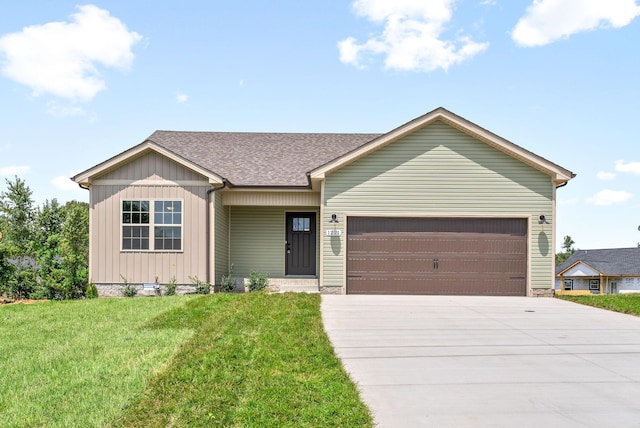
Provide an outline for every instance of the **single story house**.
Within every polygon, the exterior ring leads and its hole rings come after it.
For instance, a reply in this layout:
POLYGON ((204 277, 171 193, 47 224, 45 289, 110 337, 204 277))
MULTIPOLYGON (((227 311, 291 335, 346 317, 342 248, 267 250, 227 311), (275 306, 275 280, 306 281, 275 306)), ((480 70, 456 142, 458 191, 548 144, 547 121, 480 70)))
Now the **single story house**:
POLYGON ((592 294, 611 294, 640 292, 640 247, 627 248, 602 249, 588 250, 577 250, 560 266, 556 270, 556 282, 555 289, 559 292, 588 291, 592 294))
POLYGON ((188 287, 194 277, 218 285, 232 267, 234 276, 246 279, 252 270, 269 274, 271 287, 281 291, 299 288, 327 293, 513 295, 547 295, 553 293, 556 190, 574 177, 573 173, 445 109, 440 107, 383 134, 199 132, 156 131, 141 143, 73 177, 74 181, 90 191, 90 276, 103 295, 117 294, 124 280, 134 284, 175 282, 188 287))

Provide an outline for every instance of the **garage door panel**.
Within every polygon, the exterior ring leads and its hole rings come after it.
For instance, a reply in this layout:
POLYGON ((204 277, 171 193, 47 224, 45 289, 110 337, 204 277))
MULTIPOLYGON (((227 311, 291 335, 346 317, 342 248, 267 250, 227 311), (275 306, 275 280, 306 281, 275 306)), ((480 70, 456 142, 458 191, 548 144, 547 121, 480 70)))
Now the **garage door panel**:
POLYGON ((383 276, 368 278, 350 278, 350 294, 393 294, 416 295, 481 295, 522 296, 522 288, 526 285, 524 279, 515 279, 506 281, 502 278, 485 278, 480 281, 474 277, 426 278, 420 278, 396 276, 383 276))
POLYGON ((527 252, 526 219, 441 219, 349 218, 347 226, 347 292, 357 294, 365 293, 382 294, 457 294, 526 295, 527 252))
POLYGON ((521 253, 526 251, 526 241, 520 236, 508 236, 493 234, 486 234, 480 237, 468 233, 462 234, 449 233, 445 234, 438 234, 426 232, 417 232, 412 235, 399 233, 394 237, 392 233, 387 236, 381 236, 377 234, 372 236, 349 236, 349 242, 350 246, 349 251, 354 254, 359 252, 374 253, 436 253, 440 254, 447 253, 462 253, 469 252, 474 254, 481 253, 503 253, 508 252, 521 253))
POLYGON ((422 272, 434 275, 449 273, 497 273, 501 274, 522 273, 526 271, 526 262, 506 255, 486 255, 482 259, 470 258, 463 255, 453 258, 438 258, 438 268, 434 270, 434 257, 426 258, 418 255, 370 256, 357 256, 353 255, 350 259, 349 272, 353 275, 361 275, 376 272, 399 272, 418 273, 422 272))

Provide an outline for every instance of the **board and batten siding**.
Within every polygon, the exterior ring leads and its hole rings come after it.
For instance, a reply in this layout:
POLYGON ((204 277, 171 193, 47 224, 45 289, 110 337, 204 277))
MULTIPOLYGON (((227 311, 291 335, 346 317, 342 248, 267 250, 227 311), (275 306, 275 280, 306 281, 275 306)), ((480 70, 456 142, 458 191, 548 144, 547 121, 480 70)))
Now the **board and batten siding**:
POLYGON ((148 180, 147 183, 152 184, 153 180, 178 182, 183 181, 202 181, 207 182, 207 179, 201 175, 189 169, 185 168, 172 160, 156 152, 149 152, 97 178, 98 182, 103 182, 113 180, 128 180, 132 181, 143 180, 148 180))
POLYGON ((437 121, 327 175, 324 185, 323 223, 326 229, 333 213, 337 213, 342 237, 323 236, 323 267, 322 286, 344 286, 346 241, 345 216, 354 215, 457 217, 508 217, 529 219, 528 243, 529 263, 529 287, 550 289, 553 275, 552 225, 538 225, 538 215, 544 214, 549 222, 553 222, 553 183, 550 176, 442 122, 437 121))
POLYGON ((209 187, 207 179, 154 152, 140 157, 96 179, 91 188, 90 212, 92 225, 90 238, 91 242, 90 272, 91 280, 98 284, 115 284, 123 282, 122 276, 130 283, 153 283, 157 278, 160 283, 168 283, 174 276, 178 284, 191 284, 190 277, 206 278, 206 198, 209 187), (183 201, 183 250, 179 252, 129 251, 121 251, 121 209, 123 200, 151 200, 170 199, 183 201), (145 180, 145 185, 121 184, 97 184, 101 183, 117 183, 132 180, 145 180), (175 182, 185 180, 202 184, 187 186, 178 186, 175 182))
MULTIPOLYGON (((286 212, 315 212, 318 219, 319 215, 317 207, 300 206, 290 207, 266 206, 229 206, 230 241, 231 245, 229 262, 234 265, 234 276, 241 277, 249 277, 251 270, 269 274, 273 278, 285 278, 285 266, 286 212)), ((319 239, 316 239, 316 272, 319 267, 319 239)), ((316 236, 319 237, 318 221, 316 221, 316 236)))

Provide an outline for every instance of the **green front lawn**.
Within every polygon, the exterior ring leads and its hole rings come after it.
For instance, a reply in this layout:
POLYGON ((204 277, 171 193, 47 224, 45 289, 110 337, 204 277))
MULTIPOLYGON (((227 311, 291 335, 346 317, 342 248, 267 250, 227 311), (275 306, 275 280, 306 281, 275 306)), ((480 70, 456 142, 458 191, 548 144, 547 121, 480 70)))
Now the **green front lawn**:
POLYGON ((22 305, 0 306, 0 368, 4 378, 0 384, 0 426, 119 426, 124 427, 245 426, 372 426, 371 417, 334 353, 322 326, 319 295, 250 293, 246 294, 218 294, 200 297, 177 296, 157 298, 107 299, 22 305))
POLYGON ((578 295, 574 296, 568 295, 556 295, 557 298, 596 307, 618 312, 640 316, 640 294, 615 294, 611 295, 578 295))

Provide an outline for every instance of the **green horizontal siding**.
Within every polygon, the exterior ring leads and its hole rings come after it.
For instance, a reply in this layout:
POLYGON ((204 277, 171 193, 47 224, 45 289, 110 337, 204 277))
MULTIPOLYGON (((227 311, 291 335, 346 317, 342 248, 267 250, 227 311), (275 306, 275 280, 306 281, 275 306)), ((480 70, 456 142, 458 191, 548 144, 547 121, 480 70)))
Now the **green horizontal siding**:
POLYGON ((216 192, 214 198, 214 203, 215 221, 214 225, 215 235, 214 239, 215 257, 215 284, 221 284, 222 276, 229 274, 229 228, 228 207, 223 206, 222 201, 222 195, 218 192, 216 192))
MULTIPOLYGON (((248 277, 251 270, 255 270, 262 273, 268 273, 271 278, 281 278, 285 276, 285 244, 286 212, 315 212, 318 216, 318 210, 311 210, 307 207, 249 206, 229 206, 230 242, 230 261, 234 266, 234 275, 238 277, 248 277)), ((319 239, 316 243, 316 270, 319 265, 319 239)), ((315 235, 319 237, 318 228, 315 235)), ((316 228, 320 222, 316 221, 316 228)))
MULTIPOLYGON (((338 214, 341 220, 338 228, 344 228, 344 215, 487 216, 504 216, 531 217, 532 230, 529 239, 529 251, 531 255, 531 276, 530 283, 533 288, 550 288, 553 269, 551 225, 542 226, 537 223, 538 216, 543 213, 552 222, 553 183, 550 177, 518 160, 441 122, 436 122, 334 172, 326 177, 324 198, 325 208, 324 225, 328 224, 332 213, 338 214), (548 250, 543 245, 546 238, 548 250)), ((344 257, 346 237, 343 229, 343 237, 324 237, 323 286, 342 286, 344 282, 344 257)))

